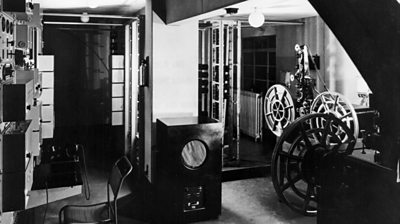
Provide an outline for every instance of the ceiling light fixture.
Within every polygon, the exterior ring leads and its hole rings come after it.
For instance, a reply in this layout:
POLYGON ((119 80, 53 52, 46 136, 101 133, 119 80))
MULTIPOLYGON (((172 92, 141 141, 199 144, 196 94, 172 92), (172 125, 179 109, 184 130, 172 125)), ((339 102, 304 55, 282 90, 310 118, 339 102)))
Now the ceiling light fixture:
POLYGON ((265 18, 262 12, 261 12, 256 9, 249 15, 248 20, 249 24, 253 27, 256 28, 260 27, 264 24, 265 18))
POLYGON ((80 18, 83 23, 85 23, 89 22, 90 17, 89 16, 87 12, 83 12, 80 18))
POLYGON ((87 3, 88 7, 93 9, 98 7, 99 5, 97 1, 95 0, 87 0, 87 3))

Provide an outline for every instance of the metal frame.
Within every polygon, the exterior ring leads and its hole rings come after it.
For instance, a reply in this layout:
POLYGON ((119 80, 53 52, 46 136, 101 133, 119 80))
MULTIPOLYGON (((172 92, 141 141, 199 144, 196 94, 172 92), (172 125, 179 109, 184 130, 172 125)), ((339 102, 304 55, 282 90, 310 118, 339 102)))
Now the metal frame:
POLYGON ((98 206, 103 206, 101 205, 107 206, 108 212, 108 217, 104 220, 100 220, 94 223, 107 223, 113 221, 118 224, 117 211, 117 201, 119 192, 126 177, 130 174, 133 169, 132 165, 125 155, 117 160, 114 164, 109 176, 107 183, 107 202, 100 203, 88 205, 67 205, 61 208, 59 212, 59 223, 65 223, 65 210, 69 208, 80 208, 84 210, 86 208, 92 208, 98 206), (117 184, 116 189, 113 189, 111 181, 115 172, 112 172, 117 169, 119 171, 116 174, 122 175, 121 176, 117 184), (124 162, 127 166, 128 170, 125 172, 121 172, 119 166, 120 162, 124 162), (113 201, 110 201, 110 186, 114 196, 113 201))

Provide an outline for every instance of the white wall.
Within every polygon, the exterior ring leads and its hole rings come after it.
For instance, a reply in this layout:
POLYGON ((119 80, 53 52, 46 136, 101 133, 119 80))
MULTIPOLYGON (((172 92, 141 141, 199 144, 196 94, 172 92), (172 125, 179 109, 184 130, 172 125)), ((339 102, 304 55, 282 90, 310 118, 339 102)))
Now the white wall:
POLYGON ((153 67, 152 63, 153 45, 153 17, 152 0, 146 0, 145 13, 145 57, 150 57, 149 68, 148 87, 144 88, 144 123, 144 137, 145 153, 144 158, 145 162, 144 166, 145 172, 147 173, 147 177, 151 182, 152 164, 151 166, 152 158, 152 138, 153 140, 152 126, 153 96, 153 67))
MULTIPOLYGON (((147 117, 145 125, 145 168, 149 181, 153 181, 152 167, 153 161, 153 147, 156 143, 155 132, 156 134, 155 125, 151 125, 157 118, 166 117, 171 117, 198 116, 198 110, 198 21, 192 21, 175 25, 165 25, 163 21, 153 11, 152 18, 147 17, 145 18, 152 21, 146 21, 146 29, 151 29, 151 32, 146 31, 146 40, 151 46, 146 45, 146 51, 152 51, 146 53, 150 58, 150 71, 148 92, 146 92, 146 107, 145 112, 147 117)), ((151 0, 149 0, 145 10, 151 10, 151 0)))
POLYGON ((325 73, 325 77, 328 81, 328 88, 333 91, 341 93, 354 104, 359 104, 361 100, 358 96, 358 92, 368 92, 369 90, 368 86, 355 65, 346 52, 340 43, 329 28, 326 25, 325 32, 325 66, 326 64, 325 73))
POLYGON ((153 13, 153 121, 160 117, 183 116, 197 116, 198 98, 198 21, 193 21, 183 23, 179 25, 165 25, 157 15, 153 13))
MULTIPOLYGON (((321 79, 325 82, 328 89, 342 94, 354 104, 360 104, 360 99, 357 92, 364 92, 368 91, 368 87, 358 70, 340 43, 320 17, 311 17, 304 19, 304 26, 285 26, 277 27, 277 67, 279 76, 281 71, 294 71, 295 62, 294 43, 307 44, 313 55, 317 54, 320 55, 320 73, 321 79)), ((311 75, 318 80, 317 84, 318 90, 323 91, 322 83, 319 79, 316 72, 312 70, 311 75)), ((277 79, 282 81, 282 76, 277 79)))

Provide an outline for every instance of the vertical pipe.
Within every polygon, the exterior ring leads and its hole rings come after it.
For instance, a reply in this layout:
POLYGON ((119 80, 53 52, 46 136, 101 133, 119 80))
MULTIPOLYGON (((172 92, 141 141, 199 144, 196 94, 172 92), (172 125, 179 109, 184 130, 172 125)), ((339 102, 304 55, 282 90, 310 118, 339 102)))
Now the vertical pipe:
POLYGON ((205 64, 205 46, 206 48, 205 41, 205 37, 206 29, 202 29, 204 30, 200 30, 201 34, 201 64, 205 64))
POLYGON ((224 62, 224 43, 223 39, 224 35, 224 29, 222 21, 219 21, 218 23, 219 35, 219 56, 218 54, 219 60, 219 87, 219 115, 218 120, 224 123, 224 129, 225 127, 225 115, 223 99, 223 76, 224 68, 223 70, 224 62))
POLYGON ((236 72, 237 93, 236 106, 237 114, 236 119, 237 125, 236 129, 237 141, 237 148, 238 160, 240 159, 239 154, 240 156, 240 120, 241 100, 240 98, 241 94, 241 52, 242 48, 241 43, 241 23, 239 20, 237 23, 237 38, 236 36, 237 43, 236 41, 237 47, 236 46, 237 52, 236 57, 237 55, 236 72))
POLYGON ((124 120, 123 118, 124 126, 124 155, 126 155, 131 147, 130 140, 130 135, 133 133, 130 133, 131 120, 130 117, 130 103, 131 94, 130 89, 131 69, 130 58, 132 57, 131 53, 131 49, 132 41, 130 34, 130 25, 125 25, 125 41, 124 64, 124 116, 124 120))
MULTIPOLYGON (((200 45, 201 53, 201 64, 205 64, 206 60, 205 57, 206 47, 205 43, 206 43, 205 37, 206 39, 206 29, 200 29, 199 31, 201 34, 200 39, 201 37, 201 47, 200 45)), ((200 111, 202 112, 206 111, 207 102, 206 101, 206 93, 200 93, 201 95, 201 106, 200 111)))
POLYGON ((132 73, 131 82, 131 97, 130 102, 131 106, 130 110, 131 122, 131 137, 130 141, 132 146, 134 146, 135 137, 137 136, 138 130, 138 93, 139 95, 138 89, 138 85, 139 63, 139 40, 138 21, 135 21, 131 23, 131 35, 132 39, 131 58, 131 75, 132 73))
POLYGON ((211 112, 212 104, 212 63, 211 57, 212 45, 212 29, 210 28, 205 29, 207 30, 206 37, 207 35, 207 60, 206 60, 209 65, 208 68, 208 77, 209 83, 208 87, 209 91, 208 90, 208 95, 207 100, 208 98, 207 107, 208 107, 207 110, 209 117, 212 117, 212 110, 211 112))

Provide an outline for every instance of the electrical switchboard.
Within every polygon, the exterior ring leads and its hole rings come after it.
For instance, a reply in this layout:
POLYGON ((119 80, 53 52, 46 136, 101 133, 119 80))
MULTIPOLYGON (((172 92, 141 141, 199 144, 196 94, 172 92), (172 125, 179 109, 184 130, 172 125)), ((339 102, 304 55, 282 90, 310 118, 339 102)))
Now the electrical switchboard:
POLYGON ((14 46, 15 16, 5 12, 0 12, 0 21, 1 25, 0 32, 0 68, 1 78, 2 82, 6 82, 11 83, 14 81, 14 73, 15 67, 14 69, 15 63, 14 59, 15 51, 14 46))
POLYGON ((37 69, 37 55, 42 52, 42 25, 39 4, 26 3, 24 0, 2 1, 0 13, 0 195, 0 221, 4 212, 21 210, 26 208, 33 181, 33 167, 38 164, 40 152, 41 138, 41 116, 40 109, 42 104, 38 99, 41 94, 41 76, 37 69))

